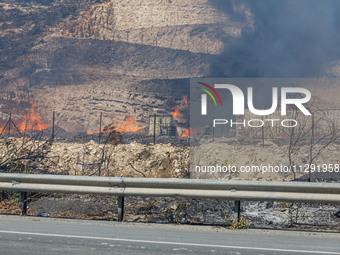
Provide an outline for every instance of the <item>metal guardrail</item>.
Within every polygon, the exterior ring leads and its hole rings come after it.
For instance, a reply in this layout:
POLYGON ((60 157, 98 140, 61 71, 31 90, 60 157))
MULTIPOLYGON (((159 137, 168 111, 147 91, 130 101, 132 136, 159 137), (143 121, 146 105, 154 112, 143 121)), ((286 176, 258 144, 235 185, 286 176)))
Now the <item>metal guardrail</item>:
POLYGON ((13 174, 0 173, 0 190, 21 191, 22 209, 22 215, 26 214, 27 200, 27 192, 71 193, 81 194, 114 195, 119 197, 118 202, 118 220, 122 222, 124 211, 124 196, 145 196, 168 197, 179 197, 235 200, 235 212, 239 218, 240 212, 240 200, 271 201, 303 202, 320 203, 333 203, 340 204, 340 183, 286 182, 227 180, 187 179, 163 178, 138 178, 116 177, 63 176, 59 175, 13 174))

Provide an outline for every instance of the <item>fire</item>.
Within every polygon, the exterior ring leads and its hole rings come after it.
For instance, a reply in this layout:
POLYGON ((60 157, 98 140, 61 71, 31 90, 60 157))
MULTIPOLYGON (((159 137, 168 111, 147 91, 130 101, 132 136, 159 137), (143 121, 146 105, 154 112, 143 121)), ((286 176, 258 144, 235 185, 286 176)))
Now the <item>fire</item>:
POLYGON ((18 130, 19 128, 20 132, 31 131, 41 131, 49 127, 49 126, 42 121, 40 116, 39 115, 35 110, 36 106, 36 104, 32 99, 31 102, 32 108, 31 108, 29 113, 26 114, 24 119, 18 126, 18 130))
POLYGON ((189 137, 194 134, 194 130, 193 130, 190 128, 186 128, 185 130, 180 137, 189 137))
POLYGON ((114 121, 115 130, 118 132, 125 132, 123 133, 130 132, 136 132, 144 128, 139 126, 138 127, 138 122, 131 116, 127 117, 126 117, 123 124, 122 124, 115 122, 114 121))
POLYGON ((8 130, 5 129, 6 126, 0 126, 0 134, 7 133, 8 133, 8 130))
POLYGON ((184 100, 185 105, 188 105, 188 96, 184 95, 183 98, 183 102, 184 100))
MULTIPOLYGON (((0 134, 9 133, 9 132, 8 128, 9 130, 8 123, 7 123, 3 125, 0 125, 0 134)), ((13 132, 13 129, 12 130, 13 132)))
POLYGON ((182 103, 176 106, 174 106, 171 108, 175 111, 169 113, 175 118, 173 119, 175 119, 179 120, 181 116, 181 115, 180 111, 183 106, 186 105, 187 107, 188 103, 188 98, 185 94, 183 97, 183 100, 184 104, 182 103))
POLYGON ((174 110, 174 111, 170 113, 174 118, 175 119, 179 119, 181 114, 180 115, 180 110, 181 106, 179 105, 180 106, 175 106, 171 108, 174 110))
POLYGON ((93 133, 93 131, 92 130, 88 130, 87 133, 88 135, 92 135, 93 133))

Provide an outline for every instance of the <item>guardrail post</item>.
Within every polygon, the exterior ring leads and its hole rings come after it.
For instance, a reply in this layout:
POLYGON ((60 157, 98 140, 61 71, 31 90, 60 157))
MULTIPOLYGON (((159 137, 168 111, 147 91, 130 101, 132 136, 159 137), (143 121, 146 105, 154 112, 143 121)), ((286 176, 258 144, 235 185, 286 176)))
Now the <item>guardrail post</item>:
POLYGON ((119 196, 118 199, 118 221, 121 222, 123 221, 124 213, 124 196, 119 196))
POLYGON ((235 200, 234 215, 234 221, 238 222, 240 219, 241 212, 239 211, 241 211, 240 204, 241 206, 241 201, 237 200, 236 202, 235 200))
POLYGON ((22 216, 27 214, 27 192, 22 192, 20 193, 21 209, 21 214, 22 216))

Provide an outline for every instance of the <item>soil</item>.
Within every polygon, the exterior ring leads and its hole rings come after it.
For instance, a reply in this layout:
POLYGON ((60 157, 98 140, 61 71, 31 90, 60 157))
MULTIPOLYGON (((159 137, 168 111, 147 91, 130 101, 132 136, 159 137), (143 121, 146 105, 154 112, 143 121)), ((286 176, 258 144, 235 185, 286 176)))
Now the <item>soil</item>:
MULTIPOLYGON (((141 222, 171 224, 188 224, 211 225, 228 227, 232 225, 234 220, 234 201, 222 200, 204 199, 167 198, 149 197, 125 197, 125 210, 124 221, 131 222, 141 222)), ((248 221, 252 228, 289 229, 293 228, 313 230, 325 230, 340 231, 340 205, 295 203, 271 202, 241 201, 241 216, 248 221)), ((36 193, 30 195, 28 206, 28 215, 44 217, 52 217, 75 218, 105 220, 117 220, 117 197, 86 195, 74 195, 46 194, 36 193)), ((16 202, 5 200, 0 203, 0 214, 20 214, 20 210, 16 202)))

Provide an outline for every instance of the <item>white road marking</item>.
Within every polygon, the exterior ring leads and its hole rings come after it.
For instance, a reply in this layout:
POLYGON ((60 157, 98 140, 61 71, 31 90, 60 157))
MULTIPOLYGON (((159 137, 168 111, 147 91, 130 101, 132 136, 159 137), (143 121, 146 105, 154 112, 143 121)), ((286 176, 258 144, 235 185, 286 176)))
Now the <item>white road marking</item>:
POLYGON ((190 246, 205 247, 224 248, 233 249, 254 250, 269 251, 288 252, 303 253, 312 254, 310 253, 319 254, 325 254, 340 255, 340 252, 315 251, 309 250, 299 250, 287 249, 273 248, 253 247, 237 246, 233 246, 209 244, 187 243, 161 241, 128 239, 101 237, 86 236, 70 235, 57 234, 41 233, 28 232, 10 231, 0 230, 0 233, 26 235, 40 236, 57 237, 66 238, 85 239, 99 240, 114 241, 126 242, 143 243, 157 244, 176 245, 190 246))

